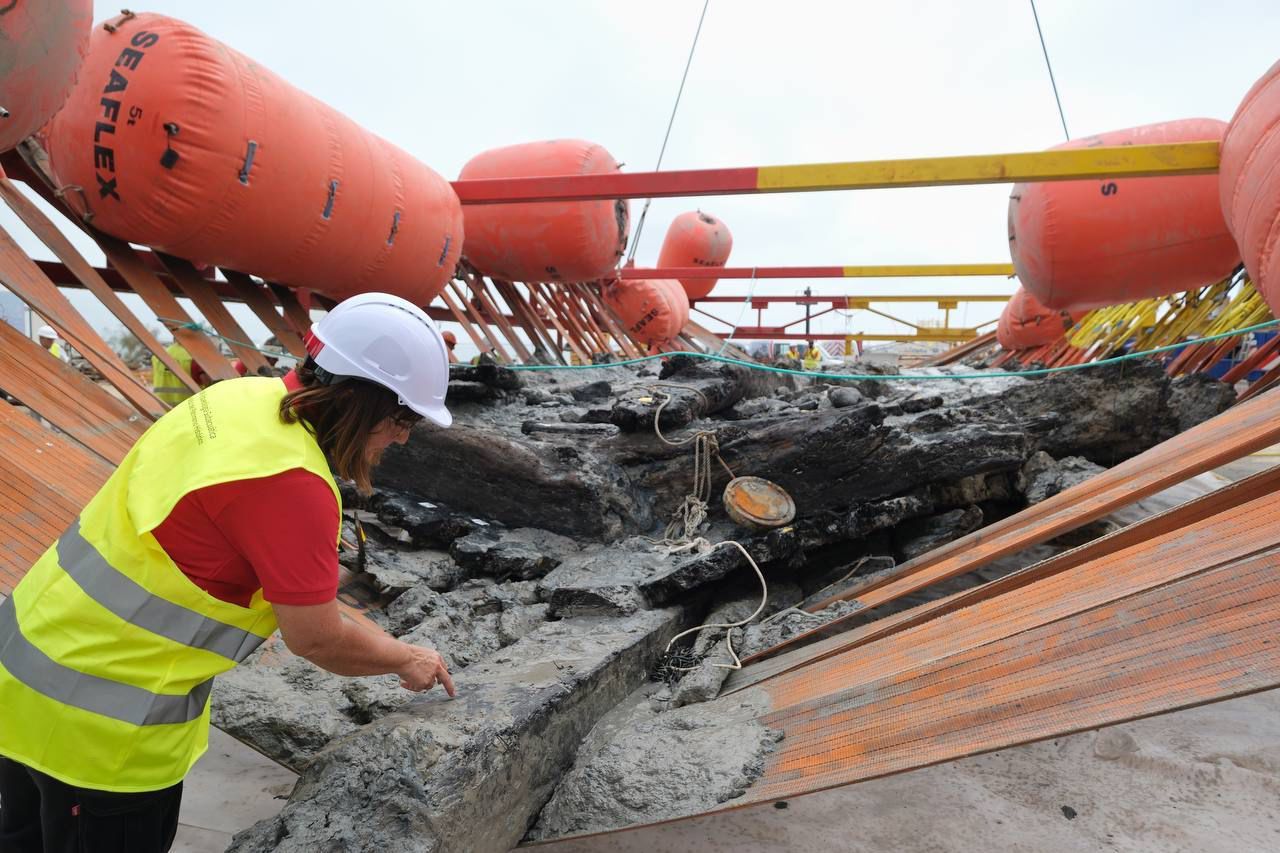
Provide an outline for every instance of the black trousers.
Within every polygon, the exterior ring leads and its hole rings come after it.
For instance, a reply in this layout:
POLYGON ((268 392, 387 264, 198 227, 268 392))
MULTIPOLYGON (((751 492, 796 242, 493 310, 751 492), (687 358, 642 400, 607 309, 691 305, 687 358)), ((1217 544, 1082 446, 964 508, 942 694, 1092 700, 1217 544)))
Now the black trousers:
POLYGON ((74 787, 0 755, 0 853, 166 853, 172 845, 178 825, 182 783, 158 791, 138 793, 119 793, 74 787))

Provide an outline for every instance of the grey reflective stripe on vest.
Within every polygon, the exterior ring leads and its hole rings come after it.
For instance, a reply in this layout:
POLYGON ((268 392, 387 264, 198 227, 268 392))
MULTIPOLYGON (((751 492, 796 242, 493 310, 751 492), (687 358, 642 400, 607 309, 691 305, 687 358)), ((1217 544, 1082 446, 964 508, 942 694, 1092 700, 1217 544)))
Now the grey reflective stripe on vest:
POLYGON ((58 563, 92 599, 124 621, 184 645, 209 651, 240 663, 265 639, 242 629, 216 620, 155 595, 109 564, 91 543, 81 536, 78 518, 57 542, 58 563))
POLYGON ((31 689, 57 702, 138 726, 187 723, 201 716, 213 684, 212 678, 201 683, 185 695, 156 694, 134 686, 83 673, 54 661, 27 640, 21 631, 12 598, 0 603, 0 662, 13 677, 31 689))

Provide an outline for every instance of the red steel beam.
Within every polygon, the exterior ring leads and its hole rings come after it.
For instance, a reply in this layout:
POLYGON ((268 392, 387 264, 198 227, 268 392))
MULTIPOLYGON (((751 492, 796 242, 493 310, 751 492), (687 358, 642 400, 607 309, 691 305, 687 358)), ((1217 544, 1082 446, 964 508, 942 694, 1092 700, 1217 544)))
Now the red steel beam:
POLYGON ((723 267, 698 266, 647 268, 630 267, 617 270, 616 277, 621 280, 683 279, 747 279, 856 278, 952 276, 991 276, 1008 277, 1013 274, 1012 265, 1007 263, 987 264, 928 264, 906 265, 723 267))

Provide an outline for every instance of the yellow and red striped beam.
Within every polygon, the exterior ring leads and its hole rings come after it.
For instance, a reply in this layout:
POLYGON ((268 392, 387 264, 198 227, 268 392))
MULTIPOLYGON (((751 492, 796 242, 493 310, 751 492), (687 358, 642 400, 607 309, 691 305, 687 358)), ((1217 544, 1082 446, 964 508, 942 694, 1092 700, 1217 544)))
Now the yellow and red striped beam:
POLYGON ((617 277, 622 280, 661 279, 762 279, 928 277, 971 276, 995 276, 1008 277, 1015 274, 1011 263, 987 263, 983 264, 944 264, 747 267, 708 267, 704 266, 649 268, 622 268, 617 271, 617 277))
MULTIPOLYGON (((967 294, 922 294, 918 295, 815 295, 809 296, 797 295, 751 296, 751 308, 766 308, 772 304, 829 305, 838 310, 859 309, 870 303, 938 303, 940 308, 957 308, 959 303, 1007 303, 1010 295, 984 294, 979 295, 967 294)), ((690 301, 693 303, 728 303, 741 304, 747 297, 740 294, 702 297, 690 301)))
POLYGON ((1219 165, 1218 141, 1148 145, 1108 146, 1066 150, 853 162, 634 173, 454 180, 452 186, 463 204, 479 204, 796 192, 1089 179, 1207 174, 1217 172, 1219 165))

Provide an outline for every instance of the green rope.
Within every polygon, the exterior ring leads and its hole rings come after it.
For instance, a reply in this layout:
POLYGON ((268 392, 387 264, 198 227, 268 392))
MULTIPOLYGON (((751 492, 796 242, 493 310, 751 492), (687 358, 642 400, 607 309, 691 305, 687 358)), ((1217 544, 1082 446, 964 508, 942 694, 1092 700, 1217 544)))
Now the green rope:
POLYGON ((506 369, 536 371, 559 370, 584 370, 627 366, 674 356, 689 356, 763 371, 809 378, 850 381, 874 380, 911 381, 996 379, 996 378, 1041 376, 1063 372, 1081 370, 1145 357, 1186 347, 1249 333, 1280 324, 1280 320, 1271 320, 1243 328, 1147 350, 1080 364, 1030 370, 973 374, 950 374, 932 375, 823 373, 785 368, 745 361, 710 353, 676 351, 601 364, 583 365, 503 365, 506 369))
POLYGON ((170 318, 157 317, 157 320, 165 324, 170 331, 181 329, 200 332, 207 336, 219 339, 228 343, 253 350, 268 356, 276 358, 288 358, 293 359, 296 358, 286 351, 280 350, 273 351, 260 348, 251 343, 240 341, 221 335, 206 325, 190 321, 181 321, 170 318))

